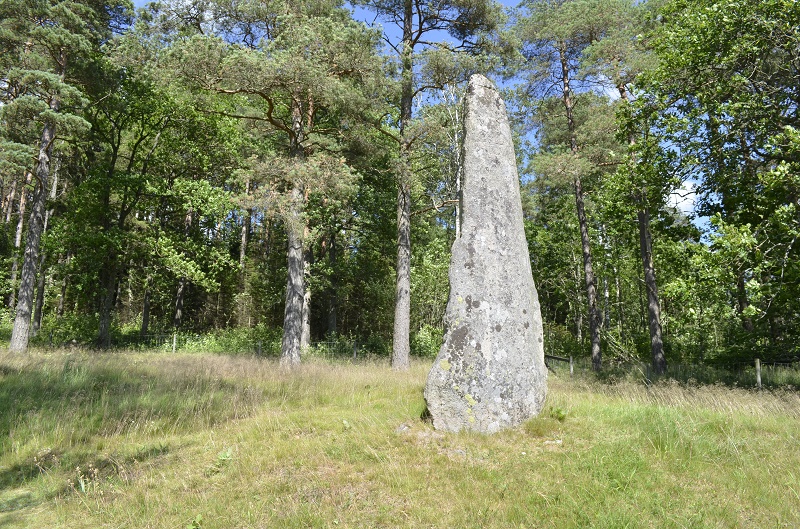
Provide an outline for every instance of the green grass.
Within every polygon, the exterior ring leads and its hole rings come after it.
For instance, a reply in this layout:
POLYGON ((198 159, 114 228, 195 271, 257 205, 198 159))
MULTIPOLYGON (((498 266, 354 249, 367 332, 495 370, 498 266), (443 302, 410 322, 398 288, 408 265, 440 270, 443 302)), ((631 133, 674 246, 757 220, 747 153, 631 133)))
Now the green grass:
POLYGON ((757 391, 664 382, 646 386, 627 381, 600 383, 591 378, 552 376, 545 412, 518 428, 492 436, 440 433, 420 419, 425 407, 421 393, 429 363, 415 363, 410 373, 396 373, 383 363, 352 364, 314 359, 295 372, 283 372, 272 359, 194 354, 133 353, 89 354, 68 351, 14 355, 0 353, 0 527, 226 528, 328 527, 798 527, 800 521, 800 395, 790 391, 757 391))

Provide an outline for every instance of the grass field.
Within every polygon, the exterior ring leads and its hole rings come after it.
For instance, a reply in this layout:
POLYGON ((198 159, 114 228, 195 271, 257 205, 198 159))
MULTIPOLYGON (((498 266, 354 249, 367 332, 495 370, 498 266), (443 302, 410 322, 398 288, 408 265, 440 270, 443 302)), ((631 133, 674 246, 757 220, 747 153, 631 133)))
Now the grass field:
POLYGON ((601 383, 590 377, 550 376, 546 411, 520 428, 492 436, 439 433, 419 418, 424 410, 422 390, 429 363, 416 363, 409 373, 397 373, 381 362, 354 365, 316 360, 291 373, 280 371, 275 360, 198 354, 86 353, 65 351, 17 355, 0 353, 0 527, 225 528, 340 527, 554 527, 800 527, 800 393, 789 391, 753 391, 717 386, 690 386, 667 382, 646 386, 631 382, 601 383))

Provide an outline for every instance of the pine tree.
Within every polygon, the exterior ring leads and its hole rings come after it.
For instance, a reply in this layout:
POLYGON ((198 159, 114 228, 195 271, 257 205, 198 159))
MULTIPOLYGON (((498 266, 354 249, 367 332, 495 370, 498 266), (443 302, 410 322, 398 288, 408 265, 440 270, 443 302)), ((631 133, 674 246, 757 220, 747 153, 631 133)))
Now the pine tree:
POLYGON ((129 2, 54 2, 47 0, 34 0, 23 2, 1 2, 0 7, 4 47, 12 56, 5 61, 2 118, 9 129, 29 128, 28 123, 33 122, 38 133, 36 139, 28 137, 26 143, 36 145, 37 154, 33 173, 37 182, 30 214, 18 298, 10 349, 24 352, 28 344, 41 236, 43 230, 54 143, 60 138, 66 138, 86 131, 88 124, 79 114, 79 109, 86 101, 80 89, 80 64, 98 49, 103 39, 110 35, 112 24, 124 23, 129 2))
POLYGON ((478 63, 470 59, 469 55, 477 55, 492 45, 488 38, 502 23, 501 7, 495 0, 437 0, 430 2, 420 2, 412 0, 358 0, 357 4, 373 9, 381 19, 400 29, 400 39, 385 38, 399 61, 399 93, 394 103, 397 109, 396 129, 385 132, 395 139, 399 152, 397 206, 397 254, 392 366, 396 369, 408 369, 410 364, 411 218, 413 173, 412 152, 418 138, 412 127, 414 99, 424 91, 460 82, 466 79, 478 63), (436 42, 427 39, 441 32, 447 33, 449 38, 436 42))
POLYGON ((281 352, 281 363, 290 367, 300 363, 306 264, 306 205, 311 193, 325 193, 350 184, 356 176, 342 155, 338 139, 346 122, 376 119, 372 113, 375 103, 371 96, 382 82, 376 54, 376 35, 351 19, 348 12, 336 3, 290 2, 263 10, 242 10, 225 12, 220 26, 243 36, 242 45, 230 45, 218 37, 196 35, 175 48, 174 55, 181 77, 197 88, 230 97, 241 110, 225 112, 257 124, 269 140, 263 148, 253 149, 256 161, 252 166, 252 176, 259 181, 262 195, 269 207, 267 214, 279 214, 288 235, 287 264, 288 268, 281 352), (256 33, 260 36, 258 42, 248 40, 256 33))

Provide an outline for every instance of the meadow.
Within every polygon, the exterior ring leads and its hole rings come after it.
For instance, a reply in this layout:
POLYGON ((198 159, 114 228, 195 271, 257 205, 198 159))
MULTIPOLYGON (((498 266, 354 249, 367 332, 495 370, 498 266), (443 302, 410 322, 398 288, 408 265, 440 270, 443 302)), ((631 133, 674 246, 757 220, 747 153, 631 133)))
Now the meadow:
POLYGON ((20 356, 0 351, 0 527, 128 528, 419 527, 431 528, 638 527, 799 527, 800 519, 800 393, 790 388, 759 391, 720 385, 662 381, 647 385, 627 378, 599 380, 590 375, 551 374, 544 413, 518 428, 493 435, 437 433, 422 417, 425 409, 422 391, 430 361, 416 361, 408 373, 393 372, 382 359, 349 362, 309 357, 297 371, 284 372, 272 358, 203 354, 136 352, 89 353, 75 350, 35 351, 20 356))

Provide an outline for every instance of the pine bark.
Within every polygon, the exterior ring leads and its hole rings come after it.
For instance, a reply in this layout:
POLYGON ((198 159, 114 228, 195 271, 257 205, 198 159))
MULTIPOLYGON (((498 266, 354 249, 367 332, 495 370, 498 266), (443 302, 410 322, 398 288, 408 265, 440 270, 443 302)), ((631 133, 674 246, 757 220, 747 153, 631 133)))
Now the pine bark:
MULTIPOLYGON (((591 243, 588 230, 588 223, 585 212, 584 194, 580 176, 576 170, 573 179, 577 213, 580 232, 583 264, 588 305, 589 331, 591 343, 592 370, 599 371, 602 366, 601 344, 600 335, 601 320, 598 308, 596 281, 593 269, 591 249, 591 243)), ((575 132, 574 111, 574 103, 572 96, 566 45, 562 44, 558 46, 562 77, 562 99, 565 109, 570 139, 570 148, 573 156, 577 156, 578 152, 577 137, 575 132)))
POLYGON ((3 204, 4 210, 5 224, 9 224, 10 222, 13 210, 13 205, 16 194, 17 181, 15 178, 12 182, 10 192, 6 195, 4 195, 3 204))
MULTIPOLYGON (((305 291, 305 265, 304 242, 305 222, 303 221, 304 187, 302 181, 294 181, 292 186, 284 221, 286 226, 288 243, 287 256, 287 280, 280 365, 290 369, 297 366, 301 363, 301 348, 305 291)), ((304 134, 302 109, 300 105, 300 94, 295 94, 292 106, 292 128, 290 136, 290 156, 301 159, 304 155, 303 145, 304 134)))
POLYGON ((400 133, 400 170, 398 186, 397 214, 398 236, 397 240, 396 285, 396 297, 393 336, 392 368, 399 370, 407 370, 410 366, 410 269, 411 247, 411 177, 410 158, 411 140, 407 136, 412 115, 413 93, 413 0, 405 0, 404 4, 401 94, 400 133))
POLYGON ((32 323, 31 335, 36 336, 41 327, 44 301, 44 297, 46 284, 46 280, 44 272, 44 264, 45 260, 44 254, 40 260, 40 272, 37 281, 37 288, 35 306, 32 323))
MULTIPOLYGON (((32 324, 31 335, 36 336, 41 326, 44 301, 45 286, 45 274, 46 252, 42 251, 39 260, 39 271, 37 283, 35 307, 32 324)), ((45 215, 43 233, 46 233, 49 218, 52 214, 52 210, 48 210, 45 215)))
MULTIPOLYGON (((46 122, 42 132, 36 170, 37 184, 30 216, 27 238, 20 283, 16 306, 16 312, 9 349, 16 352, 24 352, 27 348, 29 340, 32 310, 41 237, 43 232, 46 203, 50 173, 50 162, 53 142, 55 138, 56 130, 55 124, 51 122, 46 122)), ((59 100, 55 97, 50 104, 50 109, 57 113, 59 106, 59 100)))
POLYGON ((288 270, 280 364, 284 367, 294 367, 300 364, 301 360, 302 317, 305 291, 304 284, 304 251, 303 224, 300 220, 301 214, 299 210, 302 199, 302 193, 298 184, 292 190, 291 209, 286 223, 288 240, 287 262, 288 270))
POLYGON ((13 288, 16 286, 19 269, 19 250, 22 245, 27 197, 27 186, 31 183, 32 174, 26 171, 26 179, 19 197, 18 214, 18 220, 15 234, 14 249, 10 277, 10 283, 12 286, 12 290, 8 296, 7 305, 12 311, 15 308, 16 300, 16 293, 13 288))
MULTIPOLYGON (((36 299, 31 332, 32 336, 36 336, 41 326, 43 310, 46 281, 45 272, 46 256, 46 252, 42 251, 40 256, 39 263, 39 270, 37 286, 36 299)), ((58 157, 55 162, 56 167, 53 170, 53 182, 49 196, 50 200, 54 200, 57 196, 58 178, 58 157)), ((43 234, 47 232, 49 221, 54 213, 54 209, 46 210, 43 227, 43 234)))
POLYGON ((641 252, 647 295, 648 317, 651 341, 652 363, 653 369, 656 374, 662 374, 666 372, 666 363, 664 352, 662 335, 660 306, 653 259, 652 254, 652 241, 649 228, 649 213, 645 206, 637 212, 638 220, 641 252))

